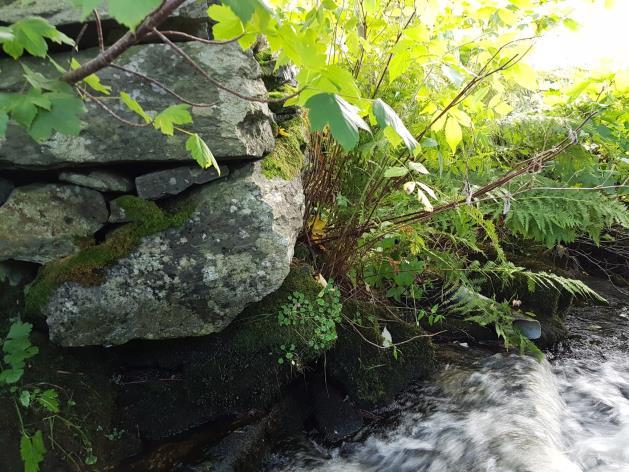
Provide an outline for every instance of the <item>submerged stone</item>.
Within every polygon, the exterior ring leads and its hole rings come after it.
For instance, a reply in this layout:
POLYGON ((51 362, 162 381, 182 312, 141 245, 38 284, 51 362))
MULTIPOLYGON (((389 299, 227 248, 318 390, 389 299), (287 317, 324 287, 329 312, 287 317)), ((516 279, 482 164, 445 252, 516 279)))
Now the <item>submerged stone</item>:
POLYGON ((93 274, 82 274, 77 281, 67 281, 54 290, 44 307, 52 341, 67 346, 122 344, 133 339, 160 339, 203 335, 221 331, 250 303, 257 301, 278 288, 288 273, 296 238, 302 226, 304 199, 300 177, 291 180, 267 179, 261 172, 260 163, 246 165, 235 171, 226 179, 201 186, 186 197, 186 204, 196 209, 181 226, 144 237, 130 254, 104 267, 93 268, 99 273, 93 286, 85 286, 80 283, 93 274))
POLYGON ((90 188, 104 192, 130 192, 134 190, 134 185, 132 180, 128 177, 115 172, 103 170, 96 170, 88 173, 70 172, 62 172, 59 176, 59 180, 90 188))
POLYGON ((76 252, 80 249, 79 239, 91 238, 103 225, 107 221, 108 213, 104 199, 99 192, 74 185, 60 184, 32 184, 27 186, 19 187, 14 190, 7 201, 0 209, 0 260, 12 259, 31 262, 44 263, 67 256, 76 252))
MULTIPOLYGON (((190 111, 194 122, 189 128, 198 132, 218 161, 261 158, 273 149, 272 115, 265 103, 245 100, 218 88, 195 73, 187 61, 166 44, 149 44, 132 47, 115 62, 120 65, 158 80, 189 100, 204 106, 193 106, 190 111)), ((185 146, 187 135, 179 133, 167 137, 152 127, 131 127, 115 119, 93 102, 87 102, 88 113, 83 118, 85 125, 79 136, 68 136, 56 134, 41 144, 36 143, 20 127, 9 125, 6 138, 0 141, 0 168, 46 169, 73 166, 124 163, 143 161, 173 161, 194 162, 185 146)), ((266 90, 260 76, 260 69, 254 58, 245 54, 237 44, 213 45, 190 42, 178 44, 180 48, 213 78, 224 86, 245 96, 266 97, 266 90)), ((99 72, 102 83, 112 87, 111 96, 117 96, 122 90, 137 100, 147 113, 155 115, 180 101, 157 86, 145 83, 135 76, 112 68, 108 68, 99 72)), ((0 92, 17 90, 23 85, 23 69, 13 60, 1 60, 0 92)), ((110 100, 107 105, 117 113, 131 120, 140 119, 117 100, 110 100)), ((36 71, 55 73, 51 66, 27 58, 23 61, 36 71)), ((77 53, 76 58, 82 64, 96 55, 98 50, 92 49, 77 53)), ((58 55, 54 58, 59 64, 67 65, 70 55, 58 55)))
POLYGON ((193 165, 185 166, 153 172, 139 176, 135 179, 138 195, 142 198, 152 200, 156 200, 164 197, 177 195, 194 185, 204 184, 225 177, 229 175, 229 168, 220 165, 220 176, 215 168, 203 169, 194 163, 193 165))

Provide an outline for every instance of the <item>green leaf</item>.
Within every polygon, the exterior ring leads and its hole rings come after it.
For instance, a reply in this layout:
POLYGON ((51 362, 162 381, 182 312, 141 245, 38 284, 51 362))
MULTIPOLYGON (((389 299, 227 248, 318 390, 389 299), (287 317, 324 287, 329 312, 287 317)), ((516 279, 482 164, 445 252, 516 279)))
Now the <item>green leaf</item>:
POLYGON ((64 93, 53 92, 46 95, 51 101, 51 110, 40 110, 28 131, 31 137, 37 141, 41 142, 47 139, 56 131, 66 135, 79 135, 81 128, 80 116, 86 111, 83 102, 78 97, 64 93))
POLYGON ((406 167, 398 166, 393 166, 395 167, 390 167, 385 170, 384 175, 385 178, 403 177, 404 176, 408 173, 408 169, 406 167))
POLYGON ((133 30, 153 11, 159 7, 163 0, 135 0, 131 1, 127 0, 108 0, 109 13, 116 21, 133 30))
POLYGON ((329 93, 320 93, 309 98, 305 105, 309 111, 309 116, 311 127, 314 131, 322 130, 327 125, 329 124, 332 135, 339 144, 347 151, 355 147, 359 140, 359 129, 363 129, 369 131, 369 127, 360 116, 357 108, 347 102, 338 95, 329 93))
POLYGON ((46 20, 40 17, 30 17, 17 21, 11 27, 15 40, 4 42, 3 47, 5 51, 15 59, 21 56, 24 50, 28 51, 32 55, 38 57, 45 57, 48 50, 47 38, 54 42, 74 45, 74 41, 59 31, 46 20))
POLYGON ((23 434, 20 441, 20 453, 24 466, 24 472, 39 472, 39 465, 43 460, 46 449, 44 445, 42 431, 38 431, 31 437, 23 434))
POLYGON ((6 133, 9 117, 7 113, 3 111, 0 111, 0 139, 4 139, 6 135, 6 133))
POLYGON ((24 372, 22 368, 18 369, 12 368, 11 369, 7 369, 1 372, 0 373, 0 384, 4 383, 7 384, 14 384, 18 382, 22 377, 24 372))
POLYGON ((19 400, 20 404, 26 408, 28 408, 30 404, 31 399, 31 395, 29 391, 28 390, 24 390, 20 393, 19 400))
POLYGON ((217 23, 212 27, 213 36, 214 38, 220 40, 232 39, 240 35, 244 32, 244 27, 242 22, 238 16, 229 7, 222 5, 211 5, 207 10, 208 16, 217 23))
MULTIPOLYGON (((90 74, 81 81, 86 83, 89 87, 96 91, 103 93, 105 95, 110 95, 111 91, 111 87, 103 85, 100 81, 100 78, 95 74, 90 74)), ((78 69, 81 65, 75 58, 71 58, 71 66, 72 70, 78 69)))
POLYGON ((580 24, 574 20, 570 18, 566 18, 565 20, 564 18, 563 24, 565 27, 571 31, 578 31, 580 28, 580 24))
POLYGON ((8 333, 5 339, 11 339, 28 337, 32 330, 32 324, 28 323, 25 323, 18 321, 12 324, 8 333))
POLYGON ((376 118, 378 124, 381 128, 385 128, 387 126, 391 126, 404 142, 407 148, 411 151, 417 147, 418 143, 406 127, 398 115, 390 106, 380 99, 376 99, 372 105, 372 110, 376 118))
POLYGON ((229 6, 242 21, 244 23, 248 22, 253 16, 256 10, 267 13, 271 13, 271 9, 264 0, 222 0, 222 4, 229 6))
POLYGON ((155 128, 159 130, 164 134, 170 136, 174 135, 174 126, 192 123, 192 118, 188 110, 190 109, 190 105, 186 104, 178 104, 170 106, 155 117, 153 124, 155 128))
POLYGON ((453 117, 449 117, 446 122, 445 127, 445 135, 446 141, 454 154, 458 145, 462 140, 462 131, 460 126, 457 120, 453 117))
POLYGON ((190 152, 192 156, 201 167, 205 169, 213 166, 217 171, 220 176, 220 169, 213 155, 208 147, 198 134, 193 134, 186 140, 186 149, 190 152))
POLYGON ((36 396, 36 402, 48 411, 52 413, 59 413, 60 409, 60 405, 57 391, 53 389, 47 389, 40 394, 36 396))
POLYGON ((129 109, 143 118, 146 123, 151 123, 152 119, 143 109, 139 103, 128 95, 128 94, 124 92, 120 92, 120 97, 122 101, 129 109))

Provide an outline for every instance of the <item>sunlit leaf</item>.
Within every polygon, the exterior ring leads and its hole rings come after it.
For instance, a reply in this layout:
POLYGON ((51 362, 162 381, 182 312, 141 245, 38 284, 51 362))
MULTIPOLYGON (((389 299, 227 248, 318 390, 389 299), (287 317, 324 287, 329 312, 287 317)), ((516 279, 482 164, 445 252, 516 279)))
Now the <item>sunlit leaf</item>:
POLYGON ((151 123, 152 119, 143 109, 139 103, 128 95, 126 92, 120 92, 119 96, 122 101, 129 109, 143 118, 146 123, 151 123))
POLYGON ((446 141, 450 147, 453 153, 456 151, 458 145, 462 140, 462 131, 460 126, 457 120, 453 117, 449 117, 446 122, 445 127, 445 135, 446 141))
POLYGON ((195 160, 202 168, 206 169, 210 167, 214 167, 220 176, 220 168, 212 153, 207 145, 198 134, 193 134, 186 140, 186 148, 195 160))
POLYGON ((398 115, 390 106, 380 99, 376 99, 372 105, 372 110, 379 126, 384 129, 387 126, 391 126, 404 142, 407 148, 412 151, 419 144, 406 127, 398 115))
POLYGON ((174 127, 177 125, 182 125, 192 123, 192 117, 189 112, 190 105, 186 104, 178 104, 176 105, 172 105, 167 108, 156 116, 153 122, 153 126, 167 136, 172 136, 174 133, 174 127))
POLYGON ((309 117, 311 128, 315 131, 323 130, 326 125, 329 125, 332 135, 339 144, 347 151, 353 149, 359 141, 359 129, 363 129, 369 132, 369 127, 360 116, 357 108, 347 102, 342 98, 336 94, 324 93, 320 93, 309 98, 305 105, 309 111, 309 117))

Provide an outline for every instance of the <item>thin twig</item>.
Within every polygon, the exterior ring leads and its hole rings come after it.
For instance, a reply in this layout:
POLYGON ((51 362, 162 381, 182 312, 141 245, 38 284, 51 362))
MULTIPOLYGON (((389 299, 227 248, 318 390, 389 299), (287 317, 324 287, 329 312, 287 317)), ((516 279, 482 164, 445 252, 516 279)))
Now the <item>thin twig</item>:
POLYGON ((120 116, 106 105, 100 100, 96 97, 92 95, 83 88, 77 87, 81 93, 85 95, 97 105, 108 113, 117 120, 128 126, 138 128, 143 128, 147 127, 151 125, 151 123, 138 123, 132 122, 120 116))
POLYGON ((103 33, 101 20, 98 12, 95 8, 93 11, 96 21, 96 27, 99 46, 99 49, 101 53, 105 50, 103 33))
MULTIPOLYGON (((245 34, 243 33, 231 39, 227 40, 210 40, 195 36, 184 32, 178 31, 167 30, 165 31, 161 31, 162 35, 169 36, 178 37, 211 45, 224 45, 236 42, 237 41, 242 38, 245 34)), ((157 36, 155 32, 151 31, 146 36, 148 37, 153 36, 157 36)))

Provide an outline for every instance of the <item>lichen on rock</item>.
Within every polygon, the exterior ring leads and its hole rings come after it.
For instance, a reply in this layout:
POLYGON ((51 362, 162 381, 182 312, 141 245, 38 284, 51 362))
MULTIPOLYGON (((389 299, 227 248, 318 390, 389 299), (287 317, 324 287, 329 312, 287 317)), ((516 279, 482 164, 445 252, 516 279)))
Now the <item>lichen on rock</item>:
MULTIPOLYGON (((204 335, 223 330, 249 303, 256 302, 279 287, 287 274, 297 235, 301 228, 304 208, 304 198, 300 177, 288 181, 264 177, 259 162, 238 168, 226 179, 198 187, 182 199, 182 204, 194 208, 179 227, 162 228, 172 220, 159 218, 142 223, 132 223, 113 232, 104 243, 84 251, 74 258, 47 266, 28 294, 28 308, 42 311, 47 318, 52 340, 66 346, 122 344, 132 339, 157 339, 204 335)), ((134 222, 136 217, 133 208, 128 205, 124 212, 134 222)))

